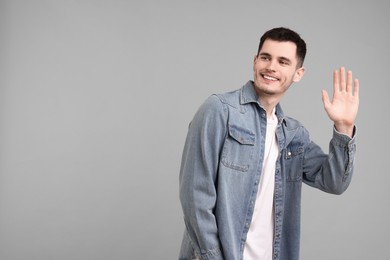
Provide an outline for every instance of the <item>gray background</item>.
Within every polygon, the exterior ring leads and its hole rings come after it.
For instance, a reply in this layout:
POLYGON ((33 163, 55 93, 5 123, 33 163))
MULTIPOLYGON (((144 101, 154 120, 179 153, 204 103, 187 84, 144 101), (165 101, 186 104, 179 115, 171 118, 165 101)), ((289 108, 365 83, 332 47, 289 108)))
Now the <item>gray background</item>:
POLYGON ((388 1, 226 1, 75 1, 32 1, 10 0, 0 2, 0 260, 177 259, 183 227, 182 215, 178 197, 178 175, 182 149, 188 124, 199 105, 211 94, 236 89, 252 78, 252 62, 260 37, 265 30, 278 26, 286 26, 298 31, 308 44, 305 78, 292 87, 282 103, 286 114, 300 119, 310 131, 313 139, 326 150, 332 126, 323 109, 320 89, 332 90, 332 71, 342 65, 352 70, 361 83, 361 105, 357 121, 358 131, 358 152, 356 160, 356 174, 348 191, 341 196, 328 195, 305 186, 303 193, 301 259, 383 259, 390 255, 389 202, 388 137, 388 113, 390 40, 388 26, 390 22, 388 1))

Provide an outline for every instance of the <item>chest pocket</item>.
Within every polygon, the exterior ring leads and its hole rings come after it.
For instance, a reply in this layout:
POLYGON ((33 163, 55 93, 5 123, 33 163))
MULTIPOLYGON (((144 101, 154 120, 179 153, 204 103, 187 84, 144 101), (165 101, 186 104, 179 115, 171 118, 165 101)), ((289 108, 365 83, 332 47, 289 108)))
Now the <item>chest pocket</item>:
POLYGON ((244 172, 248 171, 253 158, 255 139, 255 134, 249 130, 235 125, 228 125, 228 134, 226 138, 222 152, 221 161, 223 165, 232 169, 244 172))
POLYGON ((299 144, 290 144, 284 151, 285 166, 286 174, 286 180, 291 182, 294 181, 300 181, 302 180, 303 168, 303 155, 304 149, 302 144, 298 143, 299 144))

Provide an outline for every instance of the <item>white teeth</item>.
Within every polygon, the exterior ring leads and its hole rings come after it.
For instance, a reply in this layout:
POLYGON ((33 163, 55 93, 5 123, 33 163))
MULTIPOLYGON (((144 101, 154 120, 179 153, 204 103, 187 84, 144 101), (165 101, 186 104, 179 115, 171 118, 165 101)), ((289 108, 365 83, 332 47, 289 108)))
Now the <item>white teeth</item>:
POLYGON ((263 75, 264 78, 268 80, 277 81, 277 79, 266 75, 263 75))

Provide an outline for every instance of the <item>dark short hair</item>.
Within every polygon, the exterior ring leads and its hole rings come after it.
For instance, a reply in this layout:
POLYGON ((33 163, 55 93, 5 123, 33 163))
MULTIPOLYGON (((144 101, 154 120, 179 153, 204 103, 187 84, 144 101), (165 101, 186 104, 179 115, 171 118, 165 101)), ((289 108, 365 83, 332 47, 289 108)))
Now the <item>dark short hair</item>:
POLYGON ((276 41, 283 42, 289 41, 295 43, 297 48, 296 55, 297 55, 298 63, 298 67, 302 67, 306 54, 306 45, 305 41, 301 38, 299 34, 292 30, 284 27, 280 27, 278 28, 274 28, 264 33, 260 40, 258 51, 257 55, 259 55, 261 49, 266 39, 267 40, 268 39, 276 41))

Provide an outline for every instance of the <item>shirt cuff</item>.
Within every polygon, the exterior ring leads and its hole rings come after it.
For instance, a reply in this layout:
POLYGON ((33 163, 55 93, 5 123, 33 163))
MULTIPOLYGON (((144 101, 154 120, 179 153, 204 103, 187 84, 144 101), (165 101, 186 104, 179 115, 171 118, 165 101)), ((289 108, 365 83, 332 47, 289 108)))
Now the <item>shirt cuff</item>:
POLYGON ((352 138, 349 136, 345 134, 341 133, 336 130, 335 126, 333 126, 333 136, 337 141, 337 143, 342 144, 351 144, 355 143, 356 135, 356 126, 354 126, 353 131, 352 138))

